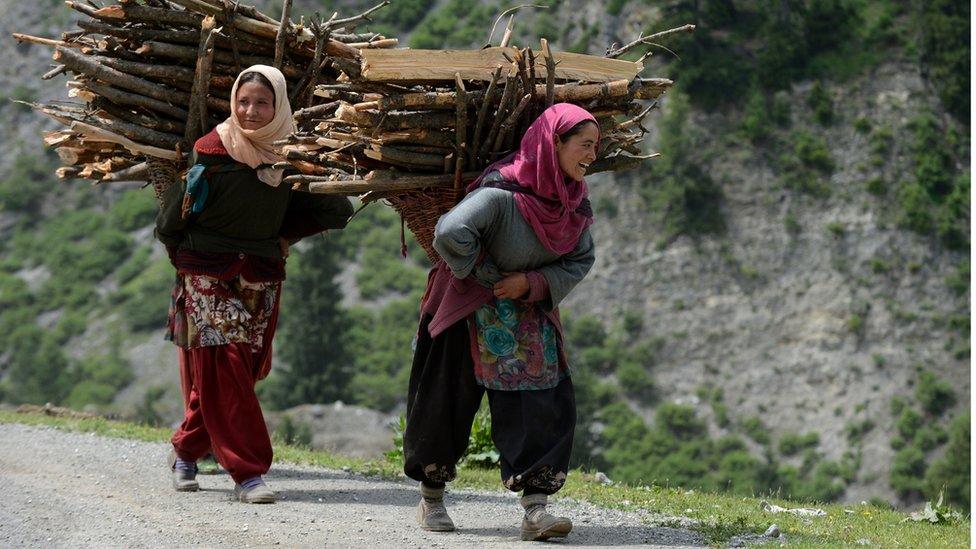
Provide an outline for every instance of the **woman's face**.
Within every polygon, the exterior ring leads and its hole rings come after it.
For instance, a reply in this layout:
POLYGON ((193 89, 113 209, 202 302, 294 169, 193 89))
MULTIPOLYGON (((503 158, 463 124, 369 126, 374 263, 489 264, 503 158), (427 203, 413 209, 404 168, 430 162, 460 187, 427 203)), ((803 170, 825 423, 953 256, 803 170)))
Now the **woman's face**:
POLYGON ((598 127, 592 123, 587 123, 580 130, 564 141, 556 135, 556 149, 559 165, 564 174, 576 181, 582 181, 590 164, 595 161, 599 135, 598 127))
POLYGON ((236 114, 242 129, 257 130, 269 123, 274 117, 274 93, 265 86, 255 81, 249 81, 238 87, 235 105, 236 114))

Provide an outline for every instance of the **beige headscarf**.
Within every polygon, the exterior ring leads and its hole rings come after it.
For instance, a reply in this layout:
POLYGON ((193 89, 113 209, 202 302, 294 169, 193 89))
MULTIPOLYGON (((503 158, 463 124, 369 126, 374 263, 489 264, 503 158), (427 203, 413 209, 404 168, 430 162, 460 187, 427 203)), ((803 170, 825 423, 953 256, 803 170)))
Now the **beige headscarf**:
POLYGON ((231 93, 231 116, 216 127, 222 143, 233 159, 256 169, 259 179, 271 186, 276 187, 281 183, 283 170, 273 169, 269 166, 259 167, 276 163, 284 160, 282 156, 276 153, 273 143, 288 136, 296 130, 287 94, 287 83, 281 71, 273 67, 264 65, 254 65, 241 72, 234 84, 231 93), (272 85, 275 97, 274 118, 260 129, 250 130, 242 128, 236 114, 236 96, 241 76, 248 72, 256 72, 265 76, 272 85))

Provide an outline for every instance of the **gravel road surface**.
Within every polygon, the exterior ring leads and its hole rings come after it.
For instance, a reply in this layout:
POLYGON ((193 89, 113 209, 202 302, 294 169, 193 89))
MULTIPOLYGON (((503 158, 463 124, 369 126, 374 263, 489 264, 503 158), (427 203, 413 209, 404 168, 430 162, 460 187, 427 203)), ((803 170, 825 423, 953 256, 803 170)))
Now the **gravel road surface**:
MULTIPOLYGON (((275 505, 246 505, 233 500, 233 482, 226 474, 200 475, 201 492, 180 494, 171 489, 166 459, 170 446, 15 424, 0 425, 0 547, 264 547, 423 547, 540 546, 518 540, 521 509, 514 494, 499 492, 448 491, 447 504, 459 531, 451 533, 431 533, 420 530, 414 522, 414 509, 419 497, 415 483, 373 479, 335 470, 275 463, 265 479, 281 498, 275 505)), ((688 529, 665 526, 676 522, 652 513, 625 513, 567 500, 556 500, 549 508, 574 520, 574 529, 568 538, 548 545, 694 547, 705 545, 700 535, 688 529)))

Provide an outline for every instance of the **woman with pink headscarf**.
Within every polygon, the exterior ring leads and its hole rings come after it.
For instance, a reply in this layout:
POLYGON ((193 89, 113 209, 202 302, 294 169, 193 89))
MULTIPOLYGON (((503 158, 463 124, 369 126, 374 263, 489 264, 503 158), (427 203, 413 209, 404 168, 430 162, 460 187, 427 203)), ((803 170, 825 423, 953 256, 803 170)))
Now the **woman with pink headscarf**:
POLYGON ((353 210, 348 198, 304 194, 281 184, 283 172, 272 165, 283 160, 273 144, 295 131, 284 77, 278 69, 257 64, 240 73, 231 91, 232 115, 193 145, 185 184, 172 184, 164 194, 155 234, 165 246, 177 271, 166 336, 178 345, 185 396, 185 418, 173 436, 172 481, 176 491, 198 491, 196 461, 211 451, 235 482, 235 496, 245 503, 273 503, 276 494, 262 481, 272 462, 272 448, 254 385, 270 372, 272 341, 276 327, 288 246, 304 237, 345 226, 353 210))
POLYGON ((443 503, 445 483, 455 479, 455 467, 467 447, 473 419, 487 391, 492 423, 492 437, 500 453, 502 481, 509 490, 522 493, 522 540, 539 540, 568 535, 572 521, 546 512, 547 497, 560 489, 567 475, 576 420, 573 388, 564 349, 557 305, 585 276, 594 262, 594 245, 588 229, 593 220, 584 175, 596 156, 600 130, 592 114, 572 104, 555 104, 540 115, 527 130, 516 153, 488 167, 470 187, 464 199, 440 219, 435 230, 434 246, 442 259, 431 272, 421 308, 421 319, 409 385, 404 445, 405 473, 422 484, 417 521, 426 530, 447 531, 455 529, 443 503))

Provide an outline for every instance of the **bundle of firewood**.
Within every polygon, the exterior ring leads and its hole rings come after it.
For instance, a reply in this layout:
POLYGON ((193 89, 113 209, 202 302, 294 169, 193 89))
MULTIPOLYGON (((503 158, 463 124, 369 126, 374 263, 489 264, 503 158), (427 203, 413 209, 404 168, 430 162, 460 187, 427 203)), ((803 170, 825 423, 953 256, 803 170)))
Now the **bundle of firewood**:
POLYGON ((321 84, 313 92, 322 101, 314 107, 295 113, 300 131, 281 143, 284 156, 302 173, 285 179, 312 192, 340 194, 387 193, 420 188, 458 185, 476 176, 484 167, 513 151, 530 123, 553 102, 570 102, 584 107, 597 117, 602 135, 597 162, 592 165, 589 173, 630 168, 647 158, 638 147, 647 130, 641 123, 672 82, 663 78, 638 78, 643 64, 606 57, 551 52, 544 38, 539 54, 529 48, 493 47, 469 51, 423 50, 363 50, 359 71, 348 71, 342 82, 321 84))
POLYGON ((639 39, 623 47, 612 47, 605 57, 552 52, 544 38, 539 49, 507 47, 508 33, 500 46, 468 51, 420 50, 363 50, 361 65, 346 70, 339 82, 320 84, 313 93, 321 100, 316 106, 296 113, 299 131, 279 144, 288 162, 302 173, 285 178, 295 188, 317 193, 359 195, 366 201, 385 199, 396 209, 432 259, 437 260, 430 242, 435 221, 460 198, 464 184, 476 178, 485 167, 517 149, 523 133, 542 111, 555 102, 572 102, 589 110, 600 124, 601 136, 597 158, 587 173, 630 169, 657 154, 642 154, 639 145, 648 130, 641 124, 673 81, 663 78, 640 78, 644 61, 625 61, 616 58, 630 49, 677 32, 694 30, 692 24, 639 39))
POLYGON ((293 107, 309 106, 317 100, 312 93, 320 83, 333 83, 344 70, 358 70, 360 49, 395 47, 397 41, 374 33, 355 33, 355 27, 388 2, 352 17, 290 21, 291 0, 285 0, 280 21, 276 21, 256 9, 226 0, 118 0, 119 4, 102 7, 70 0, 65 4, 84 15, 76 30, 66 32, 57 40, 15 33, 16 40, 52 46, 55 67, 42 77, 48 80, 68 71, 74 75, 68 83, 69 96, 85 103, 32 104, 35 109, 61 122, 65 128, 45 134, 44 143, 56 149, 65 166, 56 172, 62 178, 82 178, 97 181, 148 179, 147 160, 162 159, 179 163, 194 141, 230 114, 229 94, 236 77, 243 68, 257 63, 279 67, 287 78, 293 107))

